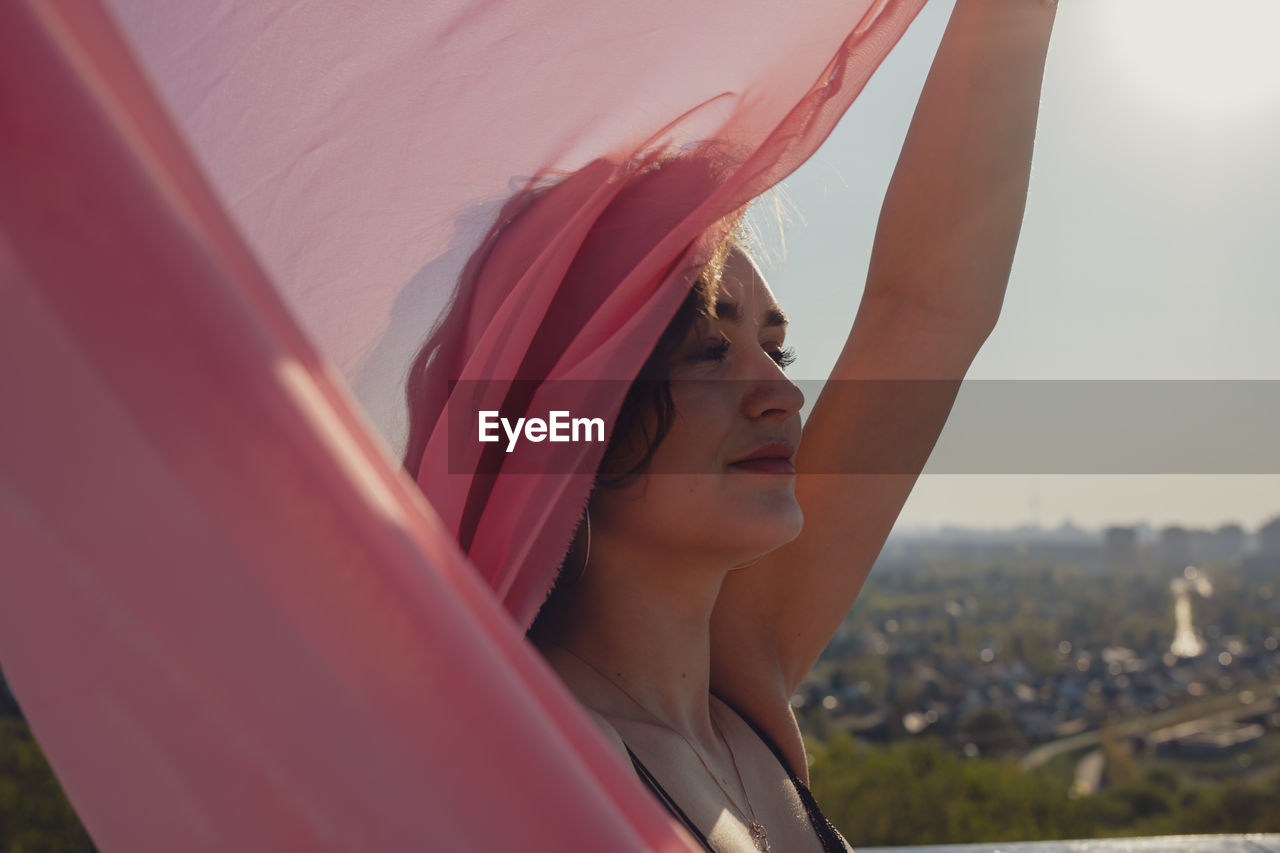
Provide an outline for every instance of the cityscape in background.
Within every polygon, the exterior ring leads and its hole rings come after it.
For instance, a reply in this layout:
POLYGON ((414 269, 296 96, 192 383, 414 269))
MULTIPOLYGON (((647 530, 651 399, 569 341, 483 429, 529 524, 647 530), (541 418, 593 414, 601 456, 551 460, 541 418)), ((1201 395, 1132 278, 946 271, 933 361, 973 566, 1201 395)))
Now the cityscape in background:
MULTIPOLYGON (((1172 827, 1178 811, 1223 783, 1267 785, 1266 809, 1280 818, 1280 523, 1280 515, 1253 531, 1231 523, 1212 529, 1136 525, 1087 530, 1067 523, 1053 530, 1027 525, 1003 531, 949 527, 891 535, 850 614, 792 702, 808 743, 817 745, 845 735, 871 749, 927 739, 961 759, 995 760, 1056 784, 1065 798, 1079 801, 1123 789, 1126 799, 1081 833, 1122 834, 1131 827, 1172 827), (1169 823, 1140 824, 1158 817, 1169 823)), ((903 836, 875 837, 876 843, 903 843, 903 836)), ((850 823, 868 819, 851 805, 850 823)), ((1248 831, 1223 824, 1220 831, 1248 831)))

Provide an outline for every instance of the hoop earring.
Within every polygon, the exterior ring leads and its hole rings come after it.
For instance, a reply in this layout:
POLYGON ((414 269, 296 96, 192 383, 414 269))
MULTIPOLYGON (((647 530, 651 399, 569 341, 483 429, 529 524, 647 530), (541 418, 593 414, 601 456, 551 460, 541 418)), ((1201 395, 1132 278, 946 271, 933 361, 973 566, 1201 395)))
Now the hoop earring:
POLYGON ((591 528, 589 510, 589 506, 585 508, 586 520, 586 527, 587 539, 585 552, 582 568, 574 579, 572 583, 576 584, 580 582, 585 573, 589 561, 591 545, 591 528))

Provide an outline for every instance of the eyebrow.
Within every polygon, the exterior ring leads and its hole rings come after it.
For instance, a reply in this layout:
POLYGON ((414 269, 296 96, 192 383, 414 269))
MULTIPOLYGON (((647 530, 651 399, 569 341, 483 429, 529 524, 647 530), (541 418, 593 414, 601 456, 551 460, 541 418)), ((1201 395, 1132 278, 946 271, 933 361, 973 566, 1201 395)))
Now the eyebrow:
MULTIPOLYGON (((741 321, 741 313, 737 303, 729 301, 718 301, 715 306, 716 317, 736 324, 741 321)), ((788 321, 784 313, 778 307, 774 306, 766 310, 763 328, 784 327, 788 326, 788 321)))

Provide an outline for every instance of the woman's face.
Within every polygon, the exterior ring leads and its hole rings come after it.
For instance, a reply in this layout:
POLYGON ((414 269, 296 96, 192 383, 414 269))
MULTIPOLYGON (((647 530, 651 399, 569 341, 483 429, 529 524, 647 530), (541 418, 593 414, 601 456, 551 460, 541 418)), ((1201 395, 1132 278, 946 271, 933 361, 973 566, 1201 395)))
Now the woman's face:
POLYGON ((770 290, 746 255, 734 251, 726 263, 716 305, 717 319, 698 318, 675 354, 669 377, 674 410, 671 428, 653 455, 647 474, 623 489, 598 489, 591 503, 593 522, 610 543, 627 544, 647 550, 679 549, 681 555, 725 561, 729 565, 755 559, 798 536, 804 520, 794 494, 794 454, 800 439, 802 392, 783 374, 786 322, 770 290))

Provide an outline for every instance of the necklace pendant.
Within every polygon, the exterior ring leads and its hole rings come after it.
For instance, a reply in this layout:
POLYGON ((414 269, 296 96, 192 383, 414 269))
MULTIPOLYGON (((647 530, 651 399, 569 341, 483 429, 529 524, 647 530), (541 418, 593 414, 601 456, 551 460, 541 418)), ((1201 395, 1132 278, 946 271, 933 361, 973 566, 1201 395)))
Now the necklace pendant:
POLYGON ((754 821, 751 821, 748 828, 753 842, 757 849, 763 853, 770 853, 770 846, 767 837, 767 832, 764 826, 754 821))

